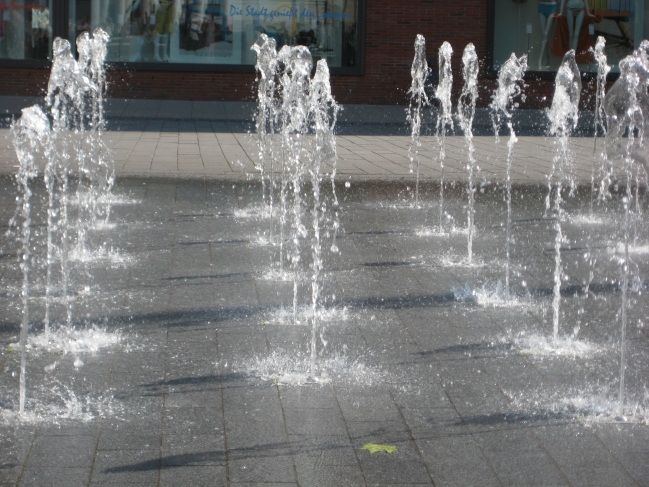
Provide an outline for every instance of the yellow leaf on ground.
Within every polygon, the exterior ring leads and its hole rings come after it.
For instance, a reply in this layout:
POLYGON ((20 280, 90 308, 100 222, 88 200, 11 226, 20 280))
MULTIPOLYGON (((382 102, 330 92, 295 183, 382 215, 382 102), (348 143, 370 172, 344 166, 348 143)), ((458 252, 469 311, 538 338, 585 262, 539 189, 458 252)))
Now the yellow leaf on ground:
POLYGON ((367 450, 371 454, 378 452, 385 452, 389 454, 396 452, 399 449, 395 446, 382 444, 366 443, 361 449, 367 450))

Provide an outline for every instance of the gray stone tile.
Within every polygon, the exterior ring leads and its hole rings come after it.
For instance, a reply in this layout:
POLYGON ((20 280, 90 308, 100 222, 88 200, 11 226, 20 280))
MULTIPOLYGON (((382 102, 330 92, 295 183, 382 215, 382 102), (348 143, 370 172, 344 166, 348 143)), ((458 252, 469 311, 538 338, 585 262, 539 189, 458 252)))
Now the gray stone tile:
POLYGON ((292 487, 298 485, 294 482, 279 482, 281 483, 275 482, 234 482, 230 484, 233 487, 292 487))
POLYGON ((96 443, 96 438, 87 436, 36 436, 30 454, 27 465, 30 467, 58 467, 62 465, 69 467, 91 467, 96 443))
POLYGON ((621 487, 637 485, 636 481, 620 469, 613 467, 591 467, 585 468, 564 468, 562 469, 572 485, 577 486, 590 486, 594 487, 615 485, 621 487))
POLYGON ((419 441, 420 447, 430 473, 436 485, 450 486, 473 485, 502 485, 491 465, 473 441, 470 435, 446 435, 434 439, 419 441))
POLYGON ((225 466, 187 466, 189 467, 169 468, 162 468, 160 476, 160 486, 175 486, 184 485, 218 487, 227 485, 227 478, 225 466))
POLYGON ((21 477, 20 485, 25 486, 44 486, 59 486, 64 485, 72 487, 77 486, 83 486, 87 485, 90 474, 90 467, 80 468, 70 467, 60 468, 49 466, 47 467, 30 467, 26 468, 21 477))
POLYGON ((622 466, 628 474, 632 476, 641 486, 649 485, 649 462, 647 462, 649 455, 645 452, 626 452, 619 455, 618 458, 622 466))
POLYGON ((529 451, 524 451, 516 453, 504 453, 496 454, 489 451, 485 451, 485 455, 493 466, 496 473, 502 484, 510 486, 525 485, 567 485, 563 472, 559 470, 543 452, 529 451))
POLYGON ((103 484, 122 485, 130 483, 144 485, 157 484, 158 480, 160 465, 160 456, 159 451, 143 450, 126 450, 122 451, 99 451, 96 456, 91 483, 103 484))
POLYGON ((399 451, 389 455, 385 453, 370 454, 364 450, 359 457, 363 472, 368 484, 382 484, 386 485, 411 484, 416 484, 433 485, 429 475, 425 466, 419 459, 411 458, 405 459, 400 457, 401 455, 399 451))
POLYGON ((4 462, 0 471, 0 485, 11 485, 15 486, 17 482, 22 471, 22 467, 15 463, 4 462))
POLYGON ((284 417, 286 422, 287 430, 290 435, 301 435, 316 434, 321 431, 326 431, 333 435, 345 435, 346 431, 345 425, 341 416, 337 409, 329 409, 317 408, 319 409, 305 408, 296 409, 288 408, 284 408, 284 417))
POLYGON ((98 450, 137 450, 135 451, 152 450, 159 453, 161 441, 160 434, 125 434, 129 431, 120 431, 108 430, 102 432, 99 438, 98 450))
POLYGON ((202 435, 210 433, 214 435, 220 435, 219 431, 222 427, 222 414, 219 409, 209 408, 193 408, 174 408, 165 410, 163 431, 164 435, 202 435))
POLYGON ((223 436, 218 434, 218 432, 210 433, 209 430, 204 430, 204 434, 198 435, 167 435, 163 436, 161 464, 163 467, 170 466, 219 465, 225 465, 226 461, 226 455, 224 450, 225 444, 223 436))
POLYGON ((336 466, 323 465, 315 461, 313 462, 298 462, 296 466, 299 484, 305 486, 332 486, 350 487, 352 486, 365 485, 365 480, 362 472, 357 464, 350 465, 336 466))
POLYGON ((290 483, 295 481, 294 465, 290 456, 285 452, 280 450, 262 449, 252 449, 241 458, 233 459, 228 462, 229 467, 230 479, 233 483, 290 483))

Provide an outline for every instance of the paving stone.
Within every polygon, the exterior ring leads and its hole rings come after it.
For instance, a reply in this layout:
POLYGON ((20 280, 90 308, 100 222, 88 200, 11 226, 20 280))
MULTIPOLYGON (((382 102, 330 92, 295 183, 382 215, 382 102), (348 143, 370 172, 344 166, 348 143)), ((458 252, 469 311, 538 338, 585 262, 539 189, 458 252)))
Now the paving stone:
POLYGON ((316 434, 321 431, 326 431, 333 435, 344 435, 346 432, 345 424, 342 417, 337 409, 311 408, 301 408, 297 409, 291 408, 284 408, 284 417, 286 421, 287 430, 290 435, 301 435, 316 434))
POLYGON ((262 448, 252 448, 245 454, 238 455, 240 458, 233 459, 228 462, 229 466, 230 479, 233 483, 246 482, 255 482, 260 483, 264 482, 273 483, 282 482, 289 483, 295 480, 294 466, 291 458, 285 451, 262 448))
POLYGON ((80 436, 76 435, 72 436, 36 436, 33 443, 28 462, 27 463, 28 467, 57 467, 63 465, 67 467, 91 467, 96 443, 96 437, 80 436))
POLYGON ((575 486, 609 486, 613 485, 622 487, 639 485, 630 476, 620 469, 612 467, 590 467, 586 468, 565 468, 563 469, 571 484, 575 486))
POLYGON ((124 450, 122 451, 99 451, 96 456, 91 481, 91 483, 103 484, 122 485, 128 483, 140 484, 145 485, 158 483, 160 464, 160 455, 159 451, 145 450, 124 450))
POLYGON ((162 469, 160 475, 160 486, 174 486, 185 485, 213 487, 227 486, 227 480, 226 468, 223 466, 202 466, 186 466, 175 468, 171 467, 162 469))
POLYGON ((366 482, 362 472, 357 464, 349 465, 338 465, 334 466, 328 465, 323 465, 316 462, 302 462, 298 461, 296 466, 298 478, 300 485, 315 487, 317 486, 330 487, 340 486, 343 487, 349 487, 361 485, 365 485, 366 482))
POLYGON ((279 482, 281 483, 275 482, 232 482, 230 485, 233 487, 293 487, 299 485, 294 482, 279 482))
POLYGON ((498 477, 503 485, 515 486, 520 485, 567 485, 565 474, 556 467, 544 452, 528 451, 513 453, 503 453, 495 454, 494 452, 484 451, 485 455, 493 467, 498 477))
POLYGON ((41 487, 50 486, 52 487, 64 485, 72 487, 77 486, 87 486, 90 473, 90 468, 82 468, 68 467, 60 468, 50 466, 46 467, 27 467, 21 477, 20 486, 30 486, 41 487))
POLYGON ((99 438, 98 450, 133 450, 140 451, 150 449, 159 453, 161 440, 159 434, 126 434, 122 430, 116 431, 107 429, 102 432, 99 438))

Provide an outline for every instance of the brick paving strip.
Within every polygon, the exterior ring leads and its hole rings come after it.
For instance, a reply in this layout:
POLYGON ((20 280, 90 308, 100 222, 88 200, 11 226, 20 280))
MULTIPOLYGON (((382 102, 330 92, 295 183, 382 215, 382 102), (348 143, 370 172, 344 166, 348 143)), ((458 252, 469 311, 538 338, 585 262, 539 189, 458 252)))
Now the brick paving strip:
MULTIPOLYGON (((149 177, 205 179, 235 178, 242 179, 257 174, 252 162, 258 157, 254 136, 244 133, 202 131, 200 126, 193 131, 108 131, 104 138, 113 156, 118 177, 149 177)), ((407 152, 411 140, 407 136, 355 135, 338 135, 338 172, 341 178, 380 179, 412 179, 407 152)), ((520 136, 516 146, 512 177, 514 182, 535 184, 543 183, 552 165, 554 150, 552 139, 535 136, 520 136)), ((504 179, 507 146, 504 137, 498 145, 490 136, 477 136, 474 140, 479 168, 478 181, 504 179)), ((465 142, 462 136, 446 137, 445 180, 463 181, 467 178, 465 142)), ((577 138, 572 142, 575 151, 574 176, 578 182, 589 182, 593 158, 593 138, 577 138)), ((435 180, 440 178, 437 143, 435 137, 422 137, 421 178, 435 180)), ((15 173, 17 161, 7 135, 9 129, 0 129, 0 174, 15 173)))
MULTIPOLYGON (((121 177, 143 176, 216 179, 225 178, 245 178, 256 173, 252 163, 258 157, 254 139, 252 117, 255 103, 215 102, 164 102, 157 100, 109 100, 107 113, 110 123, 105 135, 105 141, 114 158, 117 175, 121 177)), ((405 122, 405 108, 392 106, 356 106, 344 106, 338 129, 338 171, 342 177, 368 179, 410 179, 407 151, 410 143, 409 130, 405 122)), ((512 178, 517 183, 542 183, 551 167, 554 154, 553 140, 542 136, 522 136, 516 146, 512 178)), ((506 152, 506 136, 496 145, 492 135, 475 136, 477 162, 482 171, 477 181, 504 179, 506 152)), ((445 179, 461 181, 466 179, 466 150, 463 136, 448 136, 445 166, 445 179)), ((575 155, 575 180, 583 182, 590 181, 593 158, 593 139, 589 137, 575 137, 572 144, 575 155)), ((436 158, 439 151, 435 137, 424 136, 421 162, 422 178, 436 180, 441 173, 436 158)), ((543 131, 545 116, 542 111, 525 110, 515 116, 518 133, 538 133, 543 131)), ((0 174, 15 173, 16 159, 8 134, 8 128, 0 128, 0 174)), ((23 107, 42 100, 16 97, 0 97, 0 107, 6 106, 5 112, 17 116, 23 107)), ((482 108, 476 116, 476 133, 492 133, 488 112, 482 108)), ((589 113, 582 116, 581 131, 587 134, 591 125, 589 113)))

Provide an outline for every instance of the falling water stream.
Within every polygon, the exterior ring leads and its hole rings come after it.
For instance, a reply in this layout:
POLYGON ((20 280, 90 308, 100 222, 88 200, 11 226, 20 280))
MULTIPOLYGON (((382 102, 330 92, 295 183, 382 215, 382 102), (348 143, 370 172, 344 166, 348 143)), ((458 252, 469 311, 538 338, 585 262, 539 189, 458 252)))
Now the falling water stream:
POLYGON ((304 173, 304 168, 301 162, 306 150, 304 138, 308 131, 308 96, 310 88, 310 75, 312 67, 312 59, 309 50, 303 46, 283 46, 278 55, 278 60, 284 69, 280 79, 282 94, 280 116, 282 174, 280 190, 281 209, 280 218, 280 272, 283 273, 285 231, 288 217, 289 182, 293 190, 291 210, 291 237, 292 247, 289 257, 293 269, 294 289, 294 316, 297 321, 297 292, 299 281, 298 269, 299 271, 301 240, 307 235, 302 220, 302 196, 301 189, 304 173))

